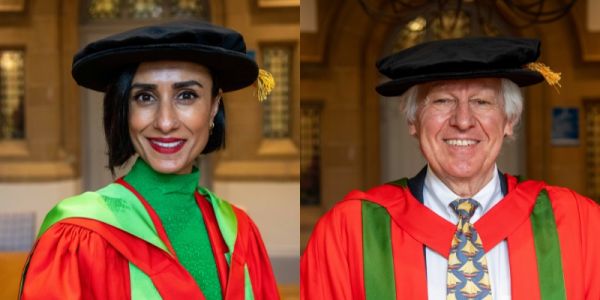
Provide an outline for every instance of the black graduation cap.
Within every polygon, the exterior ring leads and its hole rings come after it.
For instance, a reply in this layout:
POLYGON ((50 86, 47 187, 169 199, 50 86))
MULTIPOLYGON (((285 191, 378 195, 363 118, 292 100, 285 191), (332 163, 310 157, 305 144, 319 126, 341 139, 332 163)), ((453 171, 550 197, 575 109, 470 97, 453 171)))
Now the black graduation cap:
POLYGON ((546 66, 536 61, 540 54, 540 41, 535 39, 515 38, 481 37, 432 41, 424 43, 408 48, 377 61, 377 69, 391 80, 376 87, 377 92, 384 96, 399 96, 414 85, 427 82, 442 80, 493 77, 510 79, 521 87, 538 83, 545 80, 551 85, 559 85, 560 73, 555 73, 546 66))
POLYGON ((199 21, 180 21, 158 25, 142 27, 107 37, 91 43, 79 51, 74 57, 72 67, 72 76, 79 85, 101 92, 105 92, 108 84, 122 71, 125 66, 146 61, 167 60, 179 60, 195 62, 208 68, 219 81, 220 86, 224 92, 240 89, 255 82, 259 74, 259 69, 255 61, 246 55, 246 46, 242 35, 236 31, 199 21))

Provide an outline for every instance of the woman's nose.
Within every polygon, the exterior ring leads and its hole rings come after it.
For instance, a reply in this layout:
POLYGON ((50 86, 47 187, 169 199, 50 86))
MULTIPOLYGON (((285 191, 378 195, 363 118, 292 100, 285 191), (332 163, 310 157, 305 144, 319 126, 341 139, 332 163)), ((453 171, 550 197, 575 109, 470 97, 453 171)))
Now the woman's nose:
POLYGON ((179 122, 175 107, 168 101, 161 101, 157 113, 154 124, 155 128, 159 130, 164 133, 168 133, 175 129, 179 126, 179 122))

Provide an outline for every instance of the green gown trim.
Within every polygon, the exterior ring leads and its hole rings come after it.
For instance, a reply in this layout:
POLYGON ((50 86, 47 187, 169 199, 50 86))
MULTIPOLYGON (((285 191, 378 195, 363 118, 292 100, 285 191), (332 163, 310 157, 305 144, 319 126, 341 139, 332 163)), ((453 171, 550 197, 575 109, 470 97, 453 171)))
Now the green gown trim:
POLYGON ((560 245, 554 214, 551 203, 546 190, 542 189, 537 198, 531 217, 531 221, 537 261, 540 293, 541 299, 548 300, 561 300, 566 299, 566 293, 563 275, 560 245))
POLYGON ((381 299, 396 299, 395 284, 394 265, 392 249, 391 228, 391 220, 389 214, 385 208, 377 204, 367 201, 362 201, 363 250, 364 268, 364 272, 365 276, 364 281, 366 299, 370 300, 381 299))
POLYGON ((119 184, 112 183, 96 192, 88 192, 63 200, 48 213, 41 226, 38 236, 38 238, 44 233, 53 225, 61 220, 69 218, 87 218, 97 220, 127 232, 167 252, 169 252, 167 247, 160 238, 148 213, 136 196, 123 186, 119 184))

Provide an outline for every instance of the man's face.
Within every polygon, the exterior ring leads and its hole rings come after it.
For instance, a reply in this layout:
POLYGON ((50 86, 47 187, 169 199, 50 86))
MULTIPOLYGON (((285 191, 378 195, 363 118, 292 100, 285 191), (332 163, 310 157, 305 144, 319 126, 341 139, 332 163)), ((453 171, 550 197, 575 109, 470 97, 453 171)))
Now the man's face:
POLYGON ((508 121, 504 111, 504 101, 500 92, 501 86, 501 80, 496 78, 479 78, 481 79, 447 80, 434 82, 422 85, 418 97, 419 101, 415 123, 409 124, 409 132, 419 140, 421 150, 434 173, 444 181, 449 180, 465 182, 482 179, 490 176, 503 142, 503 137, 513 135, 513 123, 508 121))

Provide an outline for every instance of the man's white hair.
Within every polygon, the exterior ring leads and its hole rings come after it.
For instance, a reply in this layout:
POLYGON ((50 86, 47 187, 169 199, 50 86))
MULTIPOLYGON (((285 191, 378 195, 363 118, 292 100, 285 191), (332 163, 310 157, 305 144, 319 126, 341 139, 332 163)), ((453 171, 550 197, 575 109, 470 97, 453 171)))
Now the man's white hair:
MULTIPOLYGON (((523 106, 523 96, 520 88, 512 81, 501 77, 501 89, 500 93, 504 101, 503 105, 504 111, 508 121, 512 123, 515 127, 519 122, 521 117, 523 106)), ((418 109, 419 101, 418 97, 421 84, 413 86, 400 96, 401 102, 403 106, 403 111, 408 122, 410 125, 416 121, 416 114, 418 109)))

